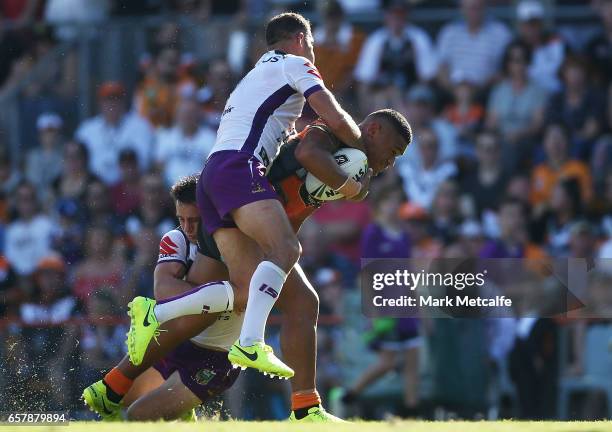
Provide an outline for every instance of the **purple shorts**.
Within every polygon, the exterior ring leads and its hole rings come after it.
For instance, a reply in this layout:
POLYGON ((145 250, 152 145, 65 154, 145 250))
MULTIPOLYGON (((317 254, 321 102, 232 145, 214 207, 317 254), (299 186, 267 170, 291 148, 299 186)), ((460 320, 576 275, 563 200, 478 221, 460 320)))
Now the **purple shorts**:
POLYGON ((231 217, 230 212, 252 202, 270 199, 279 199, 277 194, 265 175, 265 166, 254 156, 248 152, 228 150, 214 153, 208 160, 202 172, 197 185, 197 205, 206 231, 212 235, 217 229, 237 227, 231 217))
POLYGON ((214 396, 219 394, 231 387, 238 377, 240 369, 234 369, 227 357, 227 352, 211 350, 196 345, 189 341, 185 341, 156 364, 152 366, 161 374, 164 379, 168 379, 177 370, 182 383, 188 388, 203 402, 214 396))

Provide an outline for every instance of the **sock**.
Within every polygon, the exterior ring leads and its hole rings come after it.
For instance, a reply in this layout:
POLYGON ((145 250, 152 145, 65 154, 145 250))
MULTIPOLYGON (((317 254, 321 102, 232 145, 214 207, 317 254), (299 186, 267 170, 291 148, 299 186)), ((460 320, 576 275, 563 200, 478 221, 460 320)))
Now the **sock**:
POLYGON ((295 415, 296 419, 302 419, 308 415, 308 410, 313 407, 318 406, 322 403, 319 395, 316 389, 311 389, 313 390, 300 391, 292 393, 291 400, 291 408, 295 415))
POLYGON ((240 344, 244 346, 252 345, 256 342, 263 342, 266 323, 273 306, 280 293, 287 276, 283 270, 275 264, 269 261, 264 261, 259 264, 252 277, 249 288, 248 300, 241 332, 240 337, 240 344))
POLYGON ((116 366, 104 376, 103 381, 107 388, 107 395, 110 400, 115 403, 119 403, 122 398, 129 390, 133 384, 133 380, 124 375, 116 366))
POLYGON ((188 315, 198 315, 204 313, 211 313, 222 312, 232 310, 234 299, 233 290, 231 286, 228 282, 220 281, 216 281, 199 286, 182 294, 162 300, 158 301, 154 310, 156 318, 160 324, 178 317, 188 315))

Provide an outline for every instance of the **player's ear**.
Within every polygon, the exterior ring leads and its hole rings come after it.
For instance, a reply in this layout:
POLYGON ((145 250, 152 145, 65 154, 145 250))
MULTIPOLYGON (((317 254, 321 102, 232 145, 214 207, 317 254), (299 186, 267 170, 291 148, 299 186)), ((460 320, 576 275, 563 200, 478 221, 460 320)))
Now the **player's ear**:
POLYGON ((298 44, 298 45, 302 47, 306 45, 306 37, 305 33, 300 31, 295 35, 295 39, 298 44))
POLYGON ((366 126, 366 132, 368 136, 372 137, 379 133, 381 129, 381 125, 378 121, 374 120, 370 120, 366 126))

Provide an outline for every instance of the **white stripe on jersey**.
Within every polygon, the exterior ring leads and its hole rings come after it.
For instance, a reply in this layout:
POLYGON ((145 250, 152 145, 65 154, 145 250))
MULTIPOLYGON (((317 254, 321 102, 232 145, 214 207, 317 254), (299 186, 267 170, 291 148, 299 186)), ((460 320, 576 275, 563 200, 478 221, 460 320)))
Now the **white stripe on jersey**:
POLYGON ((305 58, 273 50, 266 53, 261 57, 255 66, 240 82, 231 94, 226 104, 217 134, 217 140, 210 154, 225 150, 242 150, 254 155, 267 167, 271 164, 287 137, 293 133, 295 122, 300 116, 307 97, 314 92, 323 88, 324 84, 316 68, 305 58))

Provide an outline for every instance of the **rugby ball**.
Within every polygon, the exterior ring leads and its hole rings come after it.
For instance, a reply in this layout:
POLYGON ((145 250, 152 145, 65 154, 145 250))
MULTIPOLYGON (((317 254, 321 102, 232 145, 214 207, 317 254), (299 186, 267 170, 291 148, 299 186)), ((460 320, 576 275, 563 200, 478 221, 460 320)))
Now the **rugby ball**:
MULTIPOLYGON (((354 179, 358 181, 364 176, 368 168, 367 156, 360 150, 352 148, 343 148, 334 153, 334 157, 337 163, 343 171, 354 179)), ((312 198, 321 201, 331 201, 343 198, 344 196, 323 183, 313 175, 309 173, 306 175, 305 184, 306 190, 312 198)))

